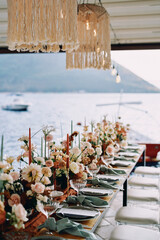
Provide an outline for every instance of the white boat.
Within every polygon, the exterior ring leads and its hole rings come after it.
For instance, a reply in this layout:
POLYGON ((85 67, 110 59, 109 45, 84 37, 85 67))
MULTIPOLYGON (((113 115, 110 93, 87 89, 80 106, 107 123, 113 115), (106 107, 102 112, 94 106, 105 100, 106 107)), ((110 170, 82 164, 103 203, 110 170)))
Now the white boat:
POLYGON ((3 106, 2 107, 3 110, 16 111, 27 111, 29 106, 29 104, 25 103, 21 100, 17 98, 15 99, 14 99, 12 103, 8 104, 7 104, 3 106))

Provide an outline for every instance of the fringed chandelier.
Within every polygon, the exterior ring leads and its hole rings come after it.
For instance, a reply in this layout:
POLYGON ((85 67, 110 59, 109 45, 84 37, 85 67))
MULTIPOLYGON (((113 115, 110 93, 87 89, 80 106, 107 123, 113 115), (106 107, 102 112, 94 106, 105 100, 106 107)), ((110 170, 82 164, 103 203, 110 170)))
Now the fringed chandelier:
POLYGON ((77 21, 78 27, 77 26, 79 46, 77 50, 70 51, 66 53, 66 68, 69 69, 77 68, 78 69, 90 68, 103 69, 110 69, 111 65, 111 59, 110 52, 111 48, 110 35, 110 25, 109 16, 105 8, 101 5, 101 1, 99 1, 99 4, 92 4, 84 3, 78 5, 78 17, 77 21))
POLYGON ((37 52, 41 51, 44 52, 59 52, 59 46, 62 45, 62 49, 66 51, 75 49, 77 46, 77 0, 8 0, 8 45, 10 50, 24 51, 37 52))

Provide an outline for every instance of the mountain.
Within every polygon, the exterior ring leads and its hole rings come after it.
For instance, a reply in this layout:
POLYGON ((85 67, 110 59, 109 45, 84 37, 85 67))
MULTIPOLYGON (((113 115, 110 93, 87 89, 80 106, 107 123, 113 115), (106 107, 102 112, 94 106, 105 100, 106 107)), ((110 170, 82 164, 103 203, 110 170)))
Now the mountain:
POLYGON ((121 81, 118 85, 115 81, 115 76, 112 76, 110 70, 105 71, 103 70, 96 70, 92 69, 82 70, 65 70, 65 53, 51 54, 39 54, 0 54, 0 91, 17 92, 23 92, 27 91, 32 92, 73 92, 82 90, 88 92, 119 92, 123 88, 123 92, 138 93, 153 93, 160 92, 160 90, 143 79, 139 77, 132 72, 120 65, 116 63, 116 67, 121 77, 121 81))

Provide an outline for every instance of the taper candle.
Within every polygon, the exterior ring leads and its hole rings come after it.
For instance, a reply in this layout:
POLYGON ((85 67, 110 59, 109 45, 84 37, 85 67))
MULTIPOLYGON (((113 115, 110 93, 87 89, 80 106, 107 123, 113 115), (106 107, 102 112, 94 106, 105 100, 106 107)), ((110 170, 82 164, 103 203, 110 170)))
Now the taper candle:
POLYGON ((32 158, 31 153, 32 155, 31 150, 31 128, 29 128, 29 166, 31 164, 32 160, 32 158))
POLYGON ((41 137, 41 157, 43 157, 43 137, 41 137))
POLYGON ((67 169, 69 169, 69 134, 67 134, 67 150, 66 148, 67 152, 66 150, 68 156, 67 160, 67 164, 66 165, 67 169))
POLYGON ((1 161, 3 161, 3 146, 4 140, 4 136, 2 134, 1 143, 1 161))
POLYGON ((81 149, 80 138, 80 131, 78 136, 79 138, 79 149, 81 149))
MULTIPOLYGON (((73 132, 73 120, 71 120, 71 136, 73 132)), ((71 148, 73 148, 73 141, 71 141, 71 148)))

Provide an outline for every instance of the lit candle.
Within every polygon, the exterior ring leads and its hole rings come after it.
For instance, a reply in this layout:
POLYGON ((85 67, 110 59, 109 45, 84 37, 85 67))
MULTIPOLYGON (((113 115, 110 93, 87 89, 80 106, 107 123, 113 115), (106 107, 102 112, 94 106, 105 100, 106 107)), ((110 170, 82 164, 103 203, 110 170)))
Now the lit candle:
POLYGON ((67 164, 66 165, 67 169, 69 169, 69 134, 67 134, 67 150, 66 148, 67 152, 66 150, 68 156, 67 160, 67 164))
POLYGON ((29 128, 29 166, 31 164, 32 160, 32 158, 31 153, 32 155, 31 150, 31 128, 29 128))
POLYGON ((3 161, 3 148, 4 136, 2 134, 1 143, 1 161, 3 161))
POLYGON ((41 157, 43 157, 43 137, 41 137, 41 157))
POLYGON ((86 126, 86 118, 85 116, 84 126, 86 126))

